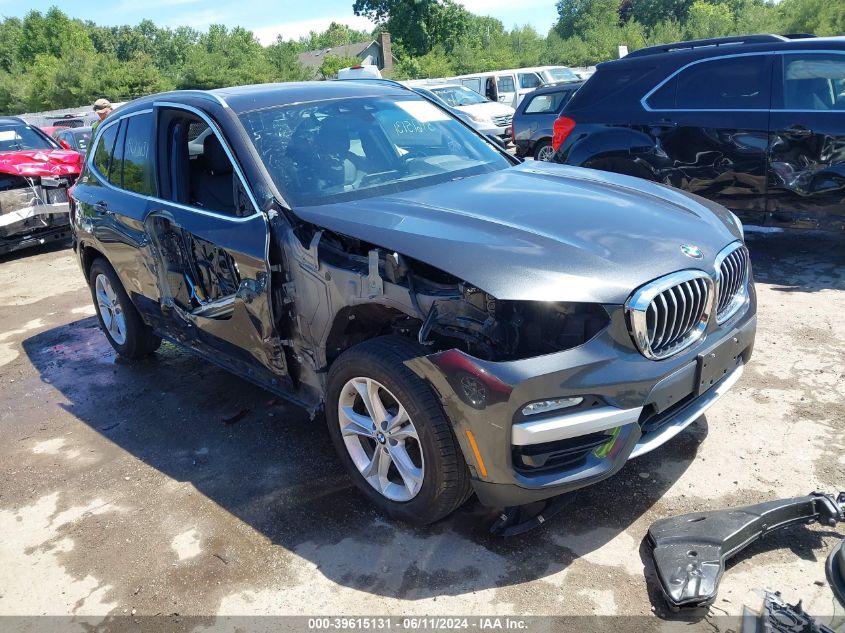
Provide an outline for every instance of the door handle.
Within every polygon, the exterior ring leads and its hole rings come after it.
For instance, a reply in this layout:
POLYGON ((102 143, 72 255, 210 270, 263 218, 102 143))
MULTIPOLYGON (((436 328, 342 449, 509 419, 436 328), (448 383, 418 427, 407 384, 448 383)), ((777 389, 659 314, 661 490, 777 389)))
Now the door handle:
POLYGON ((108 209, 108 204, 104 201, 99 201, 94 203, 93 207, 96 212, 104 215, 111 215, 114 213, 108 209))
POLYGON ((802 125, 794 125, 783 131, 787 136, 794 137, 799 137, 801 138, 810 136, 814 134, 813 130, 810 129, 802 125))

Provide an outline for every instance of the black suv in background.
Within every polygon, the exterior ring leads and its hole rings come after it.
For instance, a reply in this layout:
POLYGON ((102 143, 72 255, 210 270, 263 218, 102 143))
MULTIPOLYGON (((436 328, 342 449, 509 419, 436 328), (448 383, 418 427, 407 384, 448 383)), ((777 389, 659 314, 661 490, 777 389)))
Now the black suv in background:
POLYGON ((522 157, 530 156, 537 160, 550 161, 554 155, 552 144, 553 124, 574 94, 584 84, 583 80, 552 85, 540 88, 525 96, 517 108, 512 122, 512 136, 517 156, 522 157))
POLYGON ((733 210, 746 222, 759 225, 805 228, 845 229, 845 37, 825 38, 756 35, 702 40, 641 49, 620 60, 604 63, 568 104, 555 124, 556 162, 618 172, 664 183, 704 196, 733 210))

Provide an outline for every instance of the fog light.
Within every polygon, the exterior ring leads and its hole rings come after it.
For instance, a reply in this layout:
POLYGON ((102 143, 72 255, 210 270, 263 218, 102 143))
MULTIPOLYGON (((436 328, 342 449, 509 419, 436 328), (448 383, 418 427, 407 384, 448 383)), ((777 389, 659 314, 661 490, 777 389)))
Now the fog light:
POLYGON ((583 397, 570 397, 568 398, 563 398, 546 400, 534 402, 527 405, 522 409, 522 415, 528 416, 576 406, 583 402, 583 397))

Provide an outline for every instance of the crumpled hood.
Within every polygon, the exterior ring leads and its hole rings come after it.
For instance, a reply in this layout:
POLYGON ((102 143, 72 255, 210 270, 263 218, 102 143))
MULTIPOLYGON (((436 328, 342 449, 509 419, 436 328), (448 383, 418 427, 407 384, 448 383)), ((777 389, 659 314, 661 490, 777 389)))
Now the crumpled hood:
POLYGON ((83 160, 82 155, 77 152, 68 150, 21 150, 17 151, 0 152, 0 173, 10 174, 28 177, 44 177, 68 175, 78 175, 81 171, 83 160))
POLYGON ((294 209, 301 218, 319 226, 357 238, 422 261, 454 275, 500 299, 624 303, 633 290, 651 280, 674 271, 696 268, 712 273, 715 254, 741 235, 725 208, 675 189, 627 176, 548 163, 528 162, 508 169, 428 187, 350 202, 294 209), (697 245, 703 252, 703 259, 692 259, 681 252, 681 244, 697 245))

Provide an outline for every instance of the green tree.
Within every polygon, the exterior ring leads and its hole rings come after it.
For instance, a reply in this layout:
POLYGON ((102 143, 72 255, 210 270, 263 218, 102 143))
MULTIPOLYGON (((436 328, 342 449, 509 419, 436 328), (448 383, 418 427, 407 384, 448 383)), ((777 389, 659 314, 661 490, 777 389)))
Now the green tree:
POLYGON ((366 16, 382 28, 390 32, 392 37, 398 42, 407 54, 418 56, 426 54, 435 46, 439 45, 449 52, 464 35, 468 27, 471 14, 453 0, 355 0, 353 7, 355 14, 366 16))
POLYGON ((360 60, 356 57, 338 56, 329 54, 325 56, 318 70, 319 75, 324 79, 332 79, 336 78, 339 70, 359 64, 360 60))
POLYGON ((272 69, 272 80, 281 82, 288 81, 300 81, 311 79, 311 73, 300 64, 298 60, 298 55, 300 48, 295 42, 285 41, 278 36, 276 42, 266 48, 265 52, 269 63, 272 69))
POLYGON ((821 36, 838 35, 845 35, 845 3, 841 0, 783 0, 780 6, 783 16, 785 32, 805 32, 821 36))
POLYGON ((319 33, 312 30, 307 37, 300 38, 300 48, 304 51, 326 48, 330 48, 370 40, 374 38, 371 32, 355 30, 344 24, 332 22, 325 31, 319 33))
POLYGON ((697 39, 717 37, 728 35, 736 31, 735 26, 734 16, 730 8, 725 4, 715 4, 702 0, 696 0, 689 9, 685 26, 685 34, 688 39, 697 39))
POLYGON ((177 87, 184 88, 208 89, 236 85, 263 83, 271 80, 272 70, 268 62, 263 48, 250 31, 237 26, 230 31, 223 25, 212 25, 207 33, 200 35, 197 44, 189 49, 177 83, 177 87))

